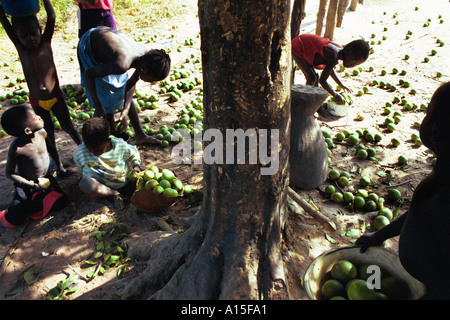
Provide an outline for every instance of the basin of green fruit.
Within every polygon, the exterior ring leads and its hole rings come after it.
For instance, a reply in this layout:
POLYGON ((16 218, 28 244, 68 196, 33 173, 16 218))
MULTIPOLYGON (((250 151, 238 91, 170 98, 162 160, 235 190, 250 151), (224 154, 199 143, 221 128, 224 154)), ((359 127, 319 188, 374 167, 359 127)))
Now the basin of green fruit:
POLYGON ((304 275, 303 280, 305 292, 310 300, 415 300, 423 296, 425 289, 424 285, 409 274, 402 266, 397 253, 389 249, 381 247, 369 247, 364 253, 360 253, 360 246, 345 247, 323 253, 311 262, 304 275))
POLYGON ((158 211, 166 209, 175 203, 178 199, 182 197, 185 185, 177 178, 173 172, 167 169, 161 169, 155 166, 152 166, 129 178, 136 181, 136 190, 131 198, 131 202, 138 210, 147 211, 158 211))

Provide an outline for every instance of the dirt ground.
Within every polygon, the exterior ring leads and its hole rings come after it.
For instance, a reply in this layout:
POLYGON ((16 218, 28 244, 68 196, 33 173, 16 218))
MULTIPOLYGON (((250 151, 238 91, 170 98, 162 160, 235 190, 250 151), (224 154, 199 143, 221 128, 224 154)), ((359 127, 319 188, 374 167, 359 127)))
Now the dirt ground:
MULTIPOLYGON (((372 53, 356 77, 351 69, 337 73, 344 84, 353 89, 353 104, 347 116, 341 117, 317 118, 320 126, 329 130, 333 135, 345 129, 354 132, 359 129, 382 134, 383 138, 378 144, 360 141, 376 150, 375 160, 363 160, 356 157, 354 146, 336 140, 330 154, 330 169, 350 172, 349 186, 340 187, 342 191, 355 191, 359 188, 359 179, 361 175, 370 176, 371 184, 365 189, 385 198, 389 188, 396 188, 402 192, 402 202, 384 204, 393 210, 398 207, 400 214, 406 211, 415 187, 431 170, 432 153, 425 147, 415 145, 411 139, 411 133, 419 133, 415 122, 420 123, 425 113, 419 105, 427 104, 435 89, 441 84, 450 80, 450 49, 449 44, 439 45, 437 39, 450 43, 450 30, 447 26, 448 22, 449 2, 445 0, 410 1, 406 4, 399 0, 391 1, 367 0, 354 12, 346 11, 342 27, 335 30, 334 40, 343 45, 354 39, 361 37, 374 42, 372 53), (392 110, 402 112, 401 120, 394 132, 387 131, 383 123, 386 116, 383 111, 386 102, 392 102, 397 97, 417 106, 408 112, 401 103, 393 103, 392 110), (382 81, 396 86, 396 92, 373 85, 373 80, 382 81), (409 158, 408 164, 400 166, 397 159, 402 154, 409 158), (402 141, 398 147, 393 147, 390 140, 395 137, 402 141), (400 79, 411 83, 409 88, 399 85, 400 79), (366 86, 369 91, 361 95, 356 94, 366 86), (400 71, 395 75, 392 68, 396 68, 400 71), (434 55, 430 54, 433 49, 438 52, 434 55), (429 18, 429 26, 423 26, 429 18)), ((202 192, 202 166, 195 164, 175 165, 170 158, 171 145, 166 149, 153 146, 140 147, 143 168, 153 165, 172 169, 183 182, 194 187, 192 196, 183 198, 171 207, 161 212, 138 212, 130 205, 119 211, 107 203, 94 200, 81 193, 77 185, 80 175, 71 158, 76 147, 65 132, 57 131, 57 142, 64 166, 76 174, 59 182, 71 200, 71 206, 40 221, 33 221, 15 230, 0 229, 0 300, 44 300, 60 282, 76 274, 75 291, 62 297, 68 300, 107 300, 117 298, 122 287, 145 267, 145 261, 127 261, 99 273, 97 255, 100 250, 95 236, 113 226, 126 232, 125 238, 137 237, 149 231, 168 230, 182 231, 185 227, 184 218, 190 217, 200 208, 202 192)), ((323 192, 326 185, 334 183, 328 180, 315 190, 297 190, 301 197, 307 199, 336 224, 337 231, 329 231, 307 214, 291 214, 286 232, 286 264, 288 271, 292 299, 308 299, 301 285, 301 279, 310 262, 323 252, 338 247, 352 245, 365 228, 366 232, 373 230, 372 221, 377 212, 354 211, 341 204, 333 203, 323 192)), ((134 29, 123 20, 123 31, 150 48, 164 48, 171 51, 174 70, 189 70, 192 77, 201 75, 201 63, 195 61, 201 57, 198 19, 195 11, 196 1, 186 1, 190 13, 170 20, 164 20, 150 27, 134 29), (185 40, 193 39, 193 44, 186 45, 185 40)), ((72 26, 57 32, 54 37, 53 48, 61 85, 79 85, 78 63, 76 57, 76 18, 72 26)), ((173 125, 185 104, 201 95, 200 85, 183 94, 178 102, 169 102, 167 94, 158 94, 160 85, 150 85, 140 82, 137 91, 159 95, 158 109, 145 109, 140 113, 143 123, 146 116, 151 116, 150 126, 157 130, 161 124, 173 125)), ((0 40, 0 91, 5 94, 19 88, 7 86, 11 80, 22 76, 21 67, 14 47, 6 37, 0 40)), ((6 209, 12 198, 12 183, 4 176, 7 153, 12 137, 0 137, 0 210, 6 209)), ((307 17, 302 22, 301 33, 315 33, 318 1, 306 0, 307 17)), ((297 70, 294 82, 304 84, 304 76, 297 70)), ((395 250, 398 242, 392 238, 385 245, 395 250)), ((11 107, 7 99, 0 113, 11 107)), ((75 126, 81 127, 83 120, 75 119, 75 126)))

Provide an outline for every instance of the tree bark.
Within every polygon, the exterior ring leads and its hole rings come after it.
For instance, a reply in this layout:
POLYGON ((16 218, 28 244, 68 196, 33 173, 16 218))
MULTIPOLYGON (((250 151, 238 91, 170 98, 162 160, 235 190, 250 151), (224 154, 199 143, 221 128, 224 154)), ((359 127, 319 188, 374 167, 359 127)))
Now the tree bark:
MULTIPOLYGON (((289 299, 289 292, 281 252, 282 235, 287 216, 287 202, 290 113, 290 78, 291 64, 290 41, 290 0, 198 0, 204 88, 203 187, 203 200, 201 209, 193 225, 182 234, 158 233, 153 232, 130 243, 129 254, 140 259, 148 259, 146 270, 136 279, 128 284, 122 294, 127 297, 161 299, 277 299, 289 299), (236 149, 232 163, 208 162, 221 153, 229 155, 230 147, 223 143, 223 149, 211 148, 222 144, 227 136, 227 130, 243 129, 246 133, 255 128, 258 150, 264 150, 264 145, 279 158, 274 174, 262 174, 262 169, 268 169, 273 165, 259 159, 257 163, 249 163, 254 151, 247 142, 245 164, 239 164, 236 149), (267 129, 268 136, 278 130, 278 143, 272 144, 269 137, 263 138, 263 129, 267 129), (205 135, 214 131, 214 137, 209 140, 205 135)), ((233 147, 239 148, 239 143, 235 141, 233 147)))
POLYGON ((336 27, 340 28, 342 25, 343 20, 344 16, 346 10, 349 5, 349 1, 351 0, 339 0, 338 8, 337 17, 336 27))
POLYGON ((323 25, 323 21, 325 16, 328 0, 320 0, 317 16, 316 23, 316 30, 315 34, 321 36, 322 34, 323 25))
POLYGON ((354 12, 355 10, 356 12, 357 3, 358 5, 358 0, 351 0, 351 4, 350 5, 349 10, 354 12))
POLYGON ((333 40, 334 36, 334 32, 336 24, 336 16, 338 4, 338 0, 330 0, 330 1, 327 13, 326 26, 324 34, 324 37, 333 40))
POLYGON ((305 10, 305 1, 307 0, 294 0, 294 1, 291 18, 291 40, 298 36, 300 33, 300 28, 302 20, 304 19, 306 15, 305 10))

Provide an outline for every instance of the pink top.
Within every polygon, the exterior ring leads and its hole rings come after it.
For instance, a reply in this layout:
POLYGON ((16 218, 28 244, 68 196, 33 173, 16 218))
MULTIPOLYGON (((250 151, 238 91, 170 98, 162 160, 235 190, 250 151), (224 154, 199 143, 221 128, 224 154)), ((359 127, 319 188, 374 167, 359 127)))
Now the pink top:
POLYGON ((94 5, 88 5, 87 3, 83 2, 79 2, 77 3, 81 3, 82 8, 85 9, 95 9, 112 10, 113 8, 113 0, 98 0, 96 4, 94 5))

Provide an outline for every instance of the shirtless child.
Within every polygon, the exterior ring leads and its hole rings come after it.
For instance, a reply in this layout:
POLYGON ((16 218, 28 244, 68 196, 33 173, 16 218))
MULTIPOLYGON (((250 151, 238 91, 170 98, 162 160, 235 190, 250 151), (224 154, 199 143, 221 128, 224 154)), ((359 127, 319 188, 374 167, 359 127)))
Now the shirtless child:
POLYGON ((7 210, 0 212, 0 223, 11 228, 16 228, 25 222, 28 218, 37 219, 44 217, 49 212, 50 208, 56 209, 66 205, 66 198, 53 177, 48 174, 50 159, 46 146, 46 138, 47 136, 42 118, 35 114, 32 108, 25 105, 17 105, 5 111, 1 119, 2 128, 9 134, 16 137, 11 144, 9 150, 5 173, 6 177, 14 182, 15 189, 14 200, 7 210), (45 198, 49 193, 51 193, 50 198, 45 198))
POLYGON ((334 71, 334 67, 338 64, 339 60, 343 60, 343 66, 347 68, 352 68, 366 61, 369 55, 370 47, 368 43, 362 39, 353 41, 342 47, 326 38, 321 37, 313 34, 302 34, 292 40, 292 54, 293 58, 305 76, 307 85, 316 86, 320 85, 333 96, 337 104, 345 104, 344 98, 333 90, 326 80, 330 77, 345 91, 352 92, 350 89, 344 86, 334 71), (315 69, 323 70, 320 76, 316 73, 315 69))
POLYGON ((56 148, 55 135, 55 128, 51 117, 50 110, 54 114, 60 123, 63 130, 68 133, 77 145, 81 144, 81 139, 80 135, 71 122, 71 118, 60 87, 57 73, 53 57, 51 42, 54 30, 56 16, 53 8, 49 0, 44 0, 44 3, 47 15, 47 21, 44 33, 42 33, 41 28, 37 19, 36 15, 20 17, 13 16, 10 23, 5 14, 2 7, 0 5, 0 20, 7 34, 17 49, 29 90, 30 102, 36 114, 40 116, 44 121, 44 127, 47 134, 47 149, 56 164, 58 174, 64 174, 64 170, 56 148))
POLYGON ((450 261, 450 235, 449 231, 450 225, 450 208, 448 204, 448 200, 450 193, 450 139, 448 135, 448 120, 450 116, 450 81, 440 86, 434 93, 428 106, 427 113, 420 126, 420 136, 424 144, 436 154, 436 163, 431 173, 419 183, 413 194, 409 211, 401 215, 390 224, 375 232, 363 236, 357 240, 356 244, 361 245, 363 253, 367 247, 382 244, 385 240, 399 235, 399 247, 398 251, 400 260, 406 271, 426 286, 426 293, 422 299, 450 299, 450 275, 449 271, 450 261))
POLYGON ((135 145, 148 143, 155 144, 161 144, 160 140, 145 134, 142 129, 136 109, 132 101, 136 83, 140 79, 146 82, 153 82, 163 80, 169 74, 171 61, 169 55, 162 50, 149 50, 126 35, 109 27, 98 27, 89 30, 81 38, 78 45, 78 59, 80 64, 81 80, 81 85, 85 87, 89 103, 95 110, 95 116, 105 117, 109 122, 112 134, 116 129, 114 114, 118 109, 122 110, 118 120, 120 129, 126 129, 128 117, 134 130, 135 136, 129 143, 135 145), (131 75, 127 72, 131 69, 135 69, 131 75))

